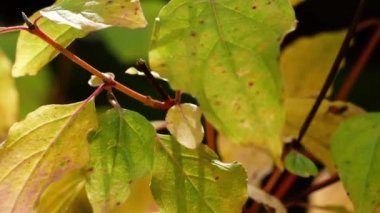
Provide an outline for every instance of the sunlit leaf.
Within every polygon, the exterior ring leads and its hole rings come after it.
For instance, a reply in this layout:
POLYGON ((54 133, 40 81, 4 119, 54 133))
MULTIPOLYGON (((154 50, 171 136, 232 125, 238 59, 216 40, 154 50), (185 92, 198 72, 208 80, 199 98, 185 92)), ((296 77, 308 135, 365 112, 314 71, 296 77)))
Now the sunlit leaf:
POLYGON ((147 27, 142 29, 136 29, 118 28, 114 27, 99 31, 100 36, 101 35, 106 46, 114 55, 120 62, 124 64, 128 64, 135 63, 137 59, 142 58, 147 61, 148 59, 148 53, 153 26, 153 22, 159 11, 163 7, 166 2, 165 0, 142 0, 141 3, 144 13, 148 23, 147 27))
POLYGON ((246 175, 242 166, 237 163, 228 164, 220 162, 215 154, 208 147, 203 145, 194 150, 185 148, 168 136, 160 136, 160 140, 157 145, 155 156, 153 175, 151 185, 152 192, 155 199, 160 208, 160 212, 200 212, 204 213, 211 212, 230 213, 237 212, 241 212, 243 205, 247 198, 246 175))
POLYGON ((202 114, 198 106, 191 104, 183 104, 179 105, 175 105, 169 109, 166 115, 167 129, 173 136, 176 140, 187 148, 194 149, 199 146, 202 142, 204 135, 204 131, 201 122, 201 116, 202 114))
POLYGON ((51 6, 41 11, 42 15, 57 23, 69 25, 72 27, 80 30, 91 31, 103 29, 112 26, 118 26, 132 28, 141 28, 147 25, 139 0, 98 0, 93 1, 83 0, 60 0, 51 6))
POLYGON ((121 109, 110 109, 100 116, 100 125, 98 130, 91 139, 91 158, 89 166, 90 173, 88 183, 86 187, 90 201, 95 212, 108 212, 114 207, 123 203, 127 198, 130 192, 130 186, 135 180, 151 174, 151 170, 153 166, 153 151, 156 133, 152 125, 141 115, 135 112, 121 109))
MULTIPOLYGON (((302 142, 302 143, 309 152, 326 166, 331 171, 335 170, 330 153, 330 140, 331 136, 337 128, 340 123, 352 116, 365 113, 364 110, 350 103, 340 102, 335 102, 323 101, 313 121, 302 142), (334 113, 330 112, 330 107, 334 107, 337 111, 334 113)), ((310 110, 315 100, 313 99, 288 99, 285 101, 286 115, 286 123, 283 134, 285 138, 296 138, 303 122, 310 110)))
POLYGON ((281 68, 284 79, 285 91, 287 97, 294 98, 311 98, 317 96, 325 80, 342 43, 347 30, 342 30, 340 31, 330 32, 324 33, 320 33, 311 37, 301 37, 285 48, 281 55, 281 68))
POLYGON ((336 164, 339 175, 354 205, 355 212, 359 213, 376 212, 380 211, 380 168, 377 163, 380 162, 380 113, 369 113, 369 114, 353 117, 341 124, 331 139, 331 150, 333 159, 336 164))
POLYGON ((275 197, 271 195, 257 187, 250 185, 248 185, 248 191, 249 197, 259 203, 261 203, 265 205, 274 209, 276 213, 285 213, 287 212, 285 206, 275 197))
POLYGON ((269 1, 265 0, 252 1, 242 0, 197 1, 187 0, 172 0, 161 10, 157 19, 152 46, 149 55, 151 67, 168 80, 174 89, 187 92, 196 97, 207 119, 221 132, 235 143, 253 143, 270 151, 278 163, 282 148, 280 134, 284 120, 284 112, 282 102, 282 84, 278 61, 280 43, 284 34, 294 27, 295 20, 293 10, 288 0, 269 1), (239 26, 251 26, 243 28, 239 26))
POLYGON ((286 155, 285 162, 285 168, 290 172, 299 176, 303 177, 307 177, 314 176, 318 174, 318 170, 315 164, 310 159, 303 155, 294 151, 292 151, 286 155))
POLYGON ((73 202, 81 191, 84 189, 86 180, 84 175, 81 170, 77 169, 79 170, 74 170, 66 174, 58 181, 53 183, 44 191, 39 200, 36 208, 38 212, 42 212, 40 213, 47 212, 52 213, 67 212, 73 202))
POLYGON ((4 53, 0 50, 0 119, 0 141, 5 139, 8 129, 17 119, 18 111, 19 108, 18 103, 18 94, 16 89, 14 80, 11 75, 11 63, 4 53))
MULTIPOLYGON (((17 43, 16 56, 16 60, 12 72, 12 76, 17 77, 27 75, 35 75, 49 62, 58 55, 59 52, 53 47, 49 44, 42 40, 40 38, 25 31, 21 31, 17 43)), ((66 47, 77 38, 85 37, 86 33, 66 25, 60 25, 53 22, 47 19, 43 18, 38 22, 38 26, 50 37, 62 46, 66 47)), ((32 20, 39 16, 38 12, 32 16, 31 19, 32 20)))
POLYGON ((65 173, 80 168, 86 164, 89 158, 87 138, 86 138, 89 131, 97 127, 97 120, 93 101, 86 107, 79 112, 82 102, 68 105, 50 105, 41 107, 27 116, 25 120, 14 124, 10 129, 8 137, 0 151, 0 212, 28 212, 32 211, 35 203, 43 191, 48 185, 61 177, 65 173))

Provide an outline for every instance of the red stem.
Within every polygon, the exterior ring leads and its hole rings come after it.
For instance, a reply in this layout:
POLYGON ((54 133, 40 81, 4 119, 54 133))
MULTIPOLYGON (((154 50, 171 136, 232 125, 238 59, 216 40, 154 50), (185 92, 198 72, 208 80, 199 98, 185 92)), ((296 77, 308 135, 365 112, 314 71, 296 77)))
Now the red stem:
POLYGON ((380 41, 380 27, 378 27, 360 56, 351 70, 349 75, 346 79, 335 99, 338 100, 345 100, 355 84, 364 67, 367 63, 375 49, 377 48, 380 41))
POLYGON ((213 127, 208 121, 209 120, 205 119, 206 138, 207 145, 213 150, 216 152, 217 152, 217 148, 215 135, 215 131, 213 127))

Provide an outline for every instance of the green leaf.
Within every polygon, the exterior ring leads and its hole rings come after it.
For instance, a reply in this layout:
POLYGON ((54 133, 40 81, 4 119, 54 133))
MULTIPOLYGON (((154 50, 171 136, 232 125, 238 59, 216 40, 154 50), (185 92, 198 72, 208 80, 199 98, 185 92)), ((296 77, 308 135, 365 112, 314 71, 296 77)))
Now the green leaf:
POLYGON ((89 198, 95 212, 108 212, 113 208, 126 200, 130 191, 130 185, 136 180, 145 176, 150 175, 153 165, 153 150, 155 142, 156 133, 152 125, 141 115, 135 112, 122 109, 110 109, 100 116, 100 125, 99 129, 91 139, 91 158, 89 166, 91 171, 88 182, 86 187, 89 198))
POLYGON ((329 72, 331 65, 334 61, 347 31, 345 30, 339 30, 341 31, 325 32, 309 37, 301 37, 285 48, 281 55, 280 62, 281 60, 281 68, 284 79, 285 91, 287 97, 294 98, 310 98, 317 97, 329 72))
POLYGON ((315 164, 310 159, 303 155, 294 151, 291 151, 290 153, 286 155, 285 162, 285 168, 290 172, 299 176, 303 177, 307 177, 314 176, 318 174, 318 170, 315 164))
MULTIPOLYGON (((58 55, 59 51, 38 37, 29 33, 25 31, 21 31, 17 43, 16 55, 16 59, 15 63, 13 67, 12 74, 14 77, 18 77, 28 75, 35 75, 49 62, 58 55)), ((86 33, 66 25, 60 25, 53 22, 47 19, 43 18, 38 22, 38 26, 51 38, 61 45, 66 47, 77 38, 85 37, 86 33)), ((39 16, 38 12, 31 17, 32 20, 39 16)))
POLYGON ((71 205, 85 186, 86 180, 84 175, 80 169, 74 170, 65 174, 63 178, 58 181, 51 184, 43 193, 36 206, 37 212, 47 212, 51 213, 68 212, 71 205))
POLYGON ((19 106, 18 101, 18 94, 16 89, 14 80, 11 75, 11 63, 4 53, 0 50, 0 119, 0 141, 2 141, 6 136, 9 128, 17 119, 19 106))
POLYGON ((83 167, 87 162, 89 157, 87 140, 86 138, 89 131, 97 127, 97 121, 94 103, 90 102, 84 109, 80 109, 82 102, 66 105, 55 105, 43 106, 28 115, 25 120, 14 124, 10 129, 8 137, 0 150, 0 195, 2 202, 0 202, 0 212, 28 212, 32 210, 36 201, 47 186, 61 177, 65 173, 83 167))
MULTIPOLYGON (((337 101, 332 102, 324 100, 321 105, 302 142, 302 145, 327 167, 330 172, 335 172, 335 167, 331 157, 330 148, 330 140, 332 135, 338 127, 340 123, 353 116, 365 113, 365 111, 356 105, 350 103, 337 101), (337 113, 332 113, 330 110, 331 107, 337 109, 337 113)), ((293 99, 288 99, 285 101, 286 117, 286 124, 283 133, 284 138, 296 138, 305 118, 315 101, 315 99, 308 99, 297 98, 293 99)))
POLYGON ((141 28, 147 25, 139 0, 98 0, 94 1, 82 0, 60 0, 51 6, 41 11, 42 15, 57 23, 69 25, 74 28, 86 31, 91 31, 103 29, 112 26, 118 26, 132 28, 141 28))
POLYGON ((380 208, 380 168, 377 163, 380 162, 380 113, 367 113, 369 114, 354 117, 349 119, 340 125, 331 140, 331 148, 332 156, 337 167, 338 173, 354 205, 355 211, 356 213, 378 212, 380 208))
POLYGON ((204 213, 211 212, 225 212, 232 213, 241 211, 247 197, 247 177, 242 166, 237 163, 228 164, 220 162, 215 154, 208 147, 203 145, 194 150, 185 148, 168 136, 160 136, 160 140, 157 145, 154 164, 153 175, 151 185, 152 192, 161 212, 200 212, 204 213))
POLYGON ((149 55, 151 67, 169 81, 172 87, 176 90, 187 92, 196 97, 207 119, 221 132, 235 143, 254 144, 269 150, 279 163, 282 150, 282 144, 280 136, 284 121, 284 112, 282 100, 282 87, 281 76, 277 59, 282 38, 286 32, 293 28, 295 23, 294 12, 288 0, 278 0, 274 1, 260 0, 254 2, 245 0, 214 0, 197 2, 190 0, 171 0, 160 12, 149 55))
POLYGON ((165 120, 167 124, 167 129, 179 143, 190 149, 194 149, 199 146, 202 142, 204 136, 204 132, 203 127, 201 121, 201 116, 202 114, 198 106, 191 104, 182 104, 180 105, 175 105, 168 110, 165 120))

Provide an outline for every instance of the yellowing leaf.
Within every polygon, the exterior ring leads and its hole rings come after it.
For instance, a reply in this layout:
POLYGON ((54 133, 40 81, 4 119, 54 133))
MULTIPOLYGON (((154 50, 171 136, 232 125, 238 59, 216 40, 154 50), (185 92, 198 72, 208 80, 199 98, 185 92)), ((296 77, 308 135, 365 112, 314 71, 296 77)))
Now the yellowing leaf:
POLYGON ((171 86, 175 89, 187 92, 196 97, 206 118, 221 132, 234 143, 253 144, 269 150, 279 163, 282 150, 282 143, 280 139, 280 134, 284 121, 282 85, 278 61, 280 43, 284 34, 294 27, 295 19, 293 10, 288 0, 269 1, 265 0, 250 1, 244 0, 222 0, 214 1, 172 0, 161 10, 157 19, 152 45, 149 55, 151 67, 170 82, 171 86), (242 28, 238 26, 252 26, 242 28))
POLYGON ((284 81, 286 97, 295 98, 312 98, 317 96, 327 76, 331 66, 337 54, 346 33, 346 29, 341 31, 321 33, 311 37, 304 37, 300 38, 285 48, 281 55, 281 68, 284 81))
POLYGON ((82 103, 66 105, 54 105, 44 106, 29 114, 26 119, 13 125, 10 129, 8 137, 0 151, 0 212, 32 212, 36 201, 47 186, 61 177, 65 173, 82 167, 88 162, 88 146, 86 138, 89 131, 97 127, 97 120, 93 101, 89 105, 80 111, 78 111, 82 103))
POLYGON ((141 28, 146 26, 147 24, 140 5, 139 0, 95 0, 91 1, 85 0, 60 0, 48 8, 41 11, 42 15, 57 23, 70 25, 72 27, 80 30, 91 31, 98 30, 112 26, 118 26, 132 28, 141 28))
MULTIPOLYGON (((306 149, 314 155, 319 160, 331 171, 335 170, 330 153, 330 140, 331 136, 337 128, 340 123, 346 119, 352 116, 365 113, 364 110, 350 103, 323 101, 313 121, 302 142, 306 149), (336 113, 328 112, 330 107, 334 107, 339 111, 336 113)), ((283 134, 284 138, 290 138, 288 137, 296 138, 303 122, 315 100, 313 99, 288 99, 285 101, 286 115, 286 123, 283 134)))
POLYGON ((215 154, 208 147, 203 145, 194 150, 185 148, 168 136, 160 136, 160 141, 157 143, 151 187, 153 195, 162 213, 170 212, 195 212, 210 213, 208 212, 228 213, 241 212, 243 206, 247 197, 246 175, 242 166, 237 163, 228 164, 220 162, 215 154))
POLYGON ((342 123, 334 134, 331 140, 331 150, 333 159, 336 164, 338 173, 354 205, 355 212, 358 213, 379 212, 380 208, 380 168, 377 163, 380 162, 380 113, 369 113, 367 114, 353 117, 342 123))
POLYGON ((272 172, 274 165, 273 160, 269 153, 264 150, 259 148, 252 145, 245 145, 233 143, 225 138, 225 137, 219 134, 217 139, 218 153, 223 161, 228 163, 237 161, 242 164, 246 171, 248 178, 248 184, 255 186, 259 186, 264 178, 272 172))
MULTIPOLYGON (((17 43, 16 55, 16 59, 15 63, 13 67, 12 74, 14 77, 18 77, 28 75, 36 75, 41 68, 45 66, 49 62, 58 55, 59 51, 38 37, 29 33, 25 31, 21 31, 17 43)), ((83 37, 87 34, 83 32, 66 25, 60 25, 53 22, 47 19, 43 18, 38 22, 38 26, 50 37, 62 46, 66 47, 77 38, 83 37)), ((31 17, 32 20, 39 16, 38 12, 31 17)))
POLYGON ((128 198, 130 191, 130 185, 138 179, 151 174, 153 163, 153 150, 155 142, 156 133, 152 125, 141 115, 135 112, 121 109, 113 109, 107 111, 100 116, 100 126, 98 130, 91 139, 91 160, 89 165, 90 169, 88 182, 86 188, 89 199, 93 208, 94 212, 108 212, 118 205, 122 204, 128 198))
POLYGON ((125 203, 124 203, 110 211, 112 212, 110 213, 139 213, 156 212, 158 211, 153 211, 155 206, 156 206, 149 186, 150 184, 151 177, 144 177, 131 184, 131 196, 129 196, 125 203))
POLYGON ((77 197, 83 188, 84 190, 86 180, 84 175, 80 169, 74 170, 65 174, 63 178, 58 181, 53 183, 44 191, 39 200, 36 208, 39 213, 47 212, 51 213, 68 212, 71 205, 77 197))
POLYGON ((285 162, 285 166, 288 171, 299 176, 303 177, 307 177, 314 176, 318 174, 318 170, 315 164, 310 159, 303 155, 294 151, 292 151, 286 155, 285 162))
POLYGON ((176 140, 187 148, 194 149, 199 146, 202 142, 204 135, 204 131, 201 122, 201 116, 202 114, 198 106, 191 104, 183 104, 179 105, 175 105, 168 110, 167 114, 165 119, 167 123, 167 129, 173 136, 176 140))
POLYGON ((9 127, 17 120, 18 110, 19 109, 18 102, 18 94, 16 89, 14 80, 11 75, 11 63, 4 53, 0 49, 0 119, 0 142, 5 138, 9 127))
POLYGON ((294 7, 303 2, 305 1, 303 0, 290 0, 290 1, 293 6, 294 7))

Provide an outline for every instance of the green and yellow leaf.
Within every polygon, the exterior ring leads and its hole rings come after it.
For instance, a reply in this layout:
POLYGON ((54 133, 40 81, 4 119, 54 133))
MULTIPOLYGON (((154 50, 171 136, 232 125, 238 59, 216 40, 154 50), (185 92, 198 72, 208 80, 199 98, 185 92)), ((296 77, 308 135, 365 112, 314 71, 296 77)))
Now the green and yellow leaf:
POLYGON ((299 176, 307 178, 308 177, 312 176, 316 176, 318 173, 318 169, 314 163, 314 162, 302 154, 299 153, 294 151, 292 151, 286 155, 285 162, 285 168, 290 172, 299 176))
POLYGON ((125 202, 130 192, 130 187, 133 182, 145 176, 150 175, 153 165, 153 152, 156 134, 152 125, 141 115, 135 112, 122 109, 110 109, 100 116, 100 124, 99 129, 90 139, 91 143, 90 148, 91 159, 89 165, 89 178, 86 187, 88 196, 93 208, 94 212, 108 212, 117 206, 125 202))
POLYGON ((10 128, 8 138, 4 143, 0 151, 0 197, 2 202, 0 202, 0 212, 32 212, 36 202, 48 185, 62 177, 64 173, 83 167, 87 163, 89 156, 87 138, 87 133, 97 127, 97 120, 94 103, 90 102, 84 109, 81 109, 82 102, 78 103, 65 105, 53 105, 43 106, 28 115, 25 120, 16 123, 10 128))
POLYGON ((170 82, 171 86, 176 90, 187 92, 196 97, 206 117, 213 125, 218 130, 235 143, 248 144, 254 144, 269 150, 279 163, 282 150, 280 135, 284 122, 284 113, 281 75, 277 59, 279 55, 279 48, 283 36, 294 27, 295 22, 294 11, 288 0, 269 1, 265 0, 250 1, 244 0, 195 1, 189 0, 172 0, 161 10, 157 19, 152 45, 149 55, 151 67, 170 82), (252 26, 245 29, 238 26, 252 26))
MULTIPOLYGON (((25 31, 21 31, 17 42, 16 55, 16 60, 12 70, 12 76, 17 77, 28 75, 35 75, 49 62, 58 55, 59 51, 38 37, 29 33, 25 31)), ((57 24, 45 18, 43 18, 38 22, 38 26, 52 39, 61 45, 66 47, 77 38, 84 37, 87 33, 73 28, 69 26, 57 24)), ((39 16, 39 13, 37 12, 30 18, 33 20, 39 16)))
POLYGON ((131 28, 141 28, 147 25, 139 0, 98 0, 94 1, 82 0, 60 0, 51 6, 41 11, 41 14, 47 18, 59 24, 65 24, 77 29, 87 31, 91 31, 103 29, 112 26, 117 26, 131 28))
POLYGON ((196 150, 188 149, 181 145, 169 136, 160 136, 159 142, 157 143, 151 187, 153 195, 162 213, 169 212, 200 212, 204 213, 213 212, 227 213, 240 212, 247 198, 247 178, 244 170, 242 166, 235 162, 230 164, 220 162, 215 154, 206 145, 199 146, 196 150))

